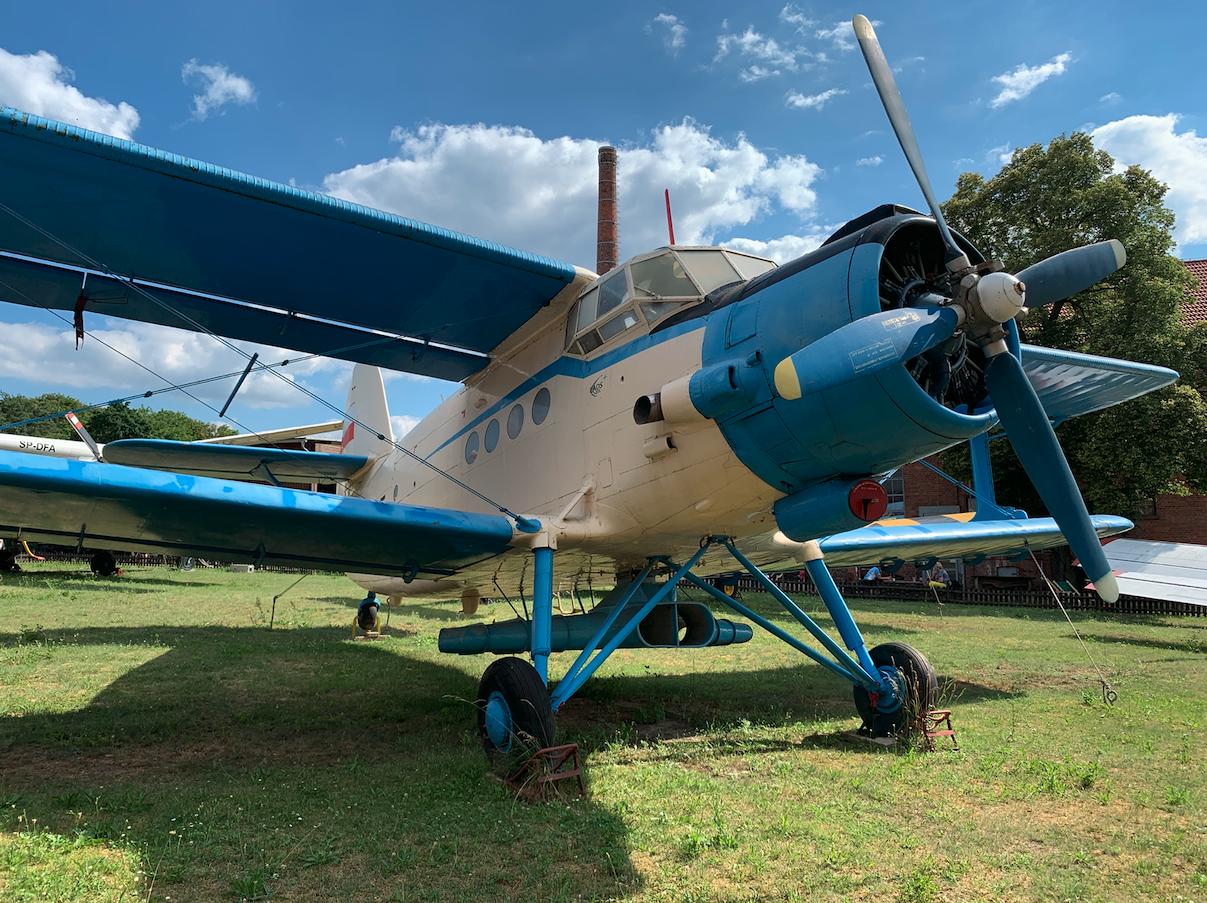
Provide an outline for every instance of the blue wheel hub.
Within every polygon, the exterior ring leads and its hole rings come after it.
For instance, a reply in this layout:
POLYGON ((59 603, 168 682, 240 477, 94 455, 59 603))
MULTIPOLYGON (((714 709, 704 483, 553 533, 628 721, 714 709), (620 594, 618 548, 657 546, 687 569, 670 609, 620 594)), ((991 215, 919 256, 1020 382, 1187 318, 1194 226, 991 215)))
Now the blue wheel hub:
POLYGON ((880 690, 876 705, 876 712, 890 714, 900 710, 904 700, 903 695, 904 679, 902 674, 895 666, 889 665, 878 666, 878 672, 880 679, 880 690))
POLYGON ((491 743, 500 752, 506 752, 510 749, 514 733, 510 707, 502 694, 497 690, 490 693, 485 707, 484 722, 487 735, 491 743))

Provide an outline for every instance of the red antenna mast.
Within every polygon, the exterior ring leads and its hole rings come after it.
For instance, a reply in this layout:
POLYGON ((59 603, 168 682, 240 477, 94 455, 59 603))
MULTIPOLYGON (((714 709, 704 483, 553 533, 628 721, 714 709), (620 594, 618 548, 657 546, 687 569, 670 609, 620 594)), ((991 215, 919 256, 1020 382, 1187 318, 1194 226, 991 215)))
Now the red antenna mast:
POLYGON ((669 189, 665 189, 665 199, 669 237, 669 242, 671 246, 675 245, 671 207, 669 195, 669 189))

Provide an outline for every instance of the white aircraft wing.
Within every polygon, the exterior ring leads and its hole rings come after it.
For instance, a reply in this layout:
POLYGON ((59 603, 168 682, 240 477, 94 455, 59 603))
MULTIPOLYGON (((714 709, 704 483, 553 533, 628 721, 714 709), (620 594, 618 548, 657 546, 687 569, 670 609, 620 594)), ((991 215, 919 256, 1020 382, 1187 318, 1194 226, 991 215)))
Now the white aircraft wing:
POLYGON ((1115 573, 1122 594, 1199 605, 1207 605, 1207 546, 1184 543, 1157 542, 1132 539, 1117 539, 1105 544, 1104 549, 1107 559, 1115 573))

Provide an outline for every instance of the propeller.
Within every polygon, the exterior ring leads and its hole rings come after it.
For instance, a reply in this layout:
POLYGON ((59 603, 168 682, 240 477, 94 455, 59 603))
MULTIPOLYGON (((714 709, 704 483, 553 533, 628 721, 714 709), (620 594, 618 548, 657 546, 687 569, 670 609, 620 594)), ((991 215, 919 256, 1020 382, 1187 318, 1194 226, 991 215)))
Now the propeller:
POLYGON ((954 298, 928 293, 913 300, 914 307, 884 311, 854 321, 780 361, 775 370, 775 385, 782 397, 791 399, 848 382, 901 363, 942 343, 961 329, 986 355, 985 386, 1010 441, 1031 480, 1099 594, 1106 602, 1115 602, 1120 592, 1073 476, 1043 406, 1017 358, 1008 351, 1002 324, 1016 316, 1027 303, 1037 306, 1053 303, 1092 286, 1121 267, 1127 258, 1120 242, 1112 240, 1056 254, 1013 276, 984 266, 973 268, 951 234, 934 195, 909 118, 889 66, 870 22, 860 14, 852 22, 862 51, 892 127, 926 199, 943 240, 948 277, 954 298))
POLYGON ((985 366, 985 381, 998 416, 1021 463, 1100 596, 1107 602, 1114 602, 1119 596, 1118 586, 1065 457, 1046 413, 1019 360, 1007 352, 992 356, 985 366))
POLYGON ((953 272, 968 266, 969 261, 956 243, 946 223, 931 186, 916 138, 901 96, 870 21, 862 15, 856 15, 853 20, 853 26, 871 75, 897 138, 939 228, 946 250, 946 261, 949 270, 953 272))
POLYGON ((1062 300, 1088 288, 1120 268, 1126 261, 1126 253, 1122 244, 1116 239, 1106 241, 1070 250, 1054 255, 1019 272, 1016 277, 1025 284, 1027 305, 1031 307, 1039 307, 1062 300))

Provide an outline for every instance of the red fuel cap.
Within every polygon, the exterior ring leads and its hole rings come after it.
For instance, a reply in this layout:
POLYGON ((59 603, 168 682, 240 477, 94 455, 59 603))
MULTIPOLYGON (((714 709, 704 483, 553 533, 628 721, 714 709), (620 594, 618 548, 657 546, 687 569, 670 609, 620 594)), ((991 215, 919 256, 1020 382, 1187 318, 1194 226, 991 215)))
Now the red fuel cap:
POLYGON ((888 499, 887 494, 882 485, 874 480, 865 479, 857 482, 850 489, 848 499, 850 509, 855 516, 866 522, 876 521, 884 515, 887 509, 888 499))

